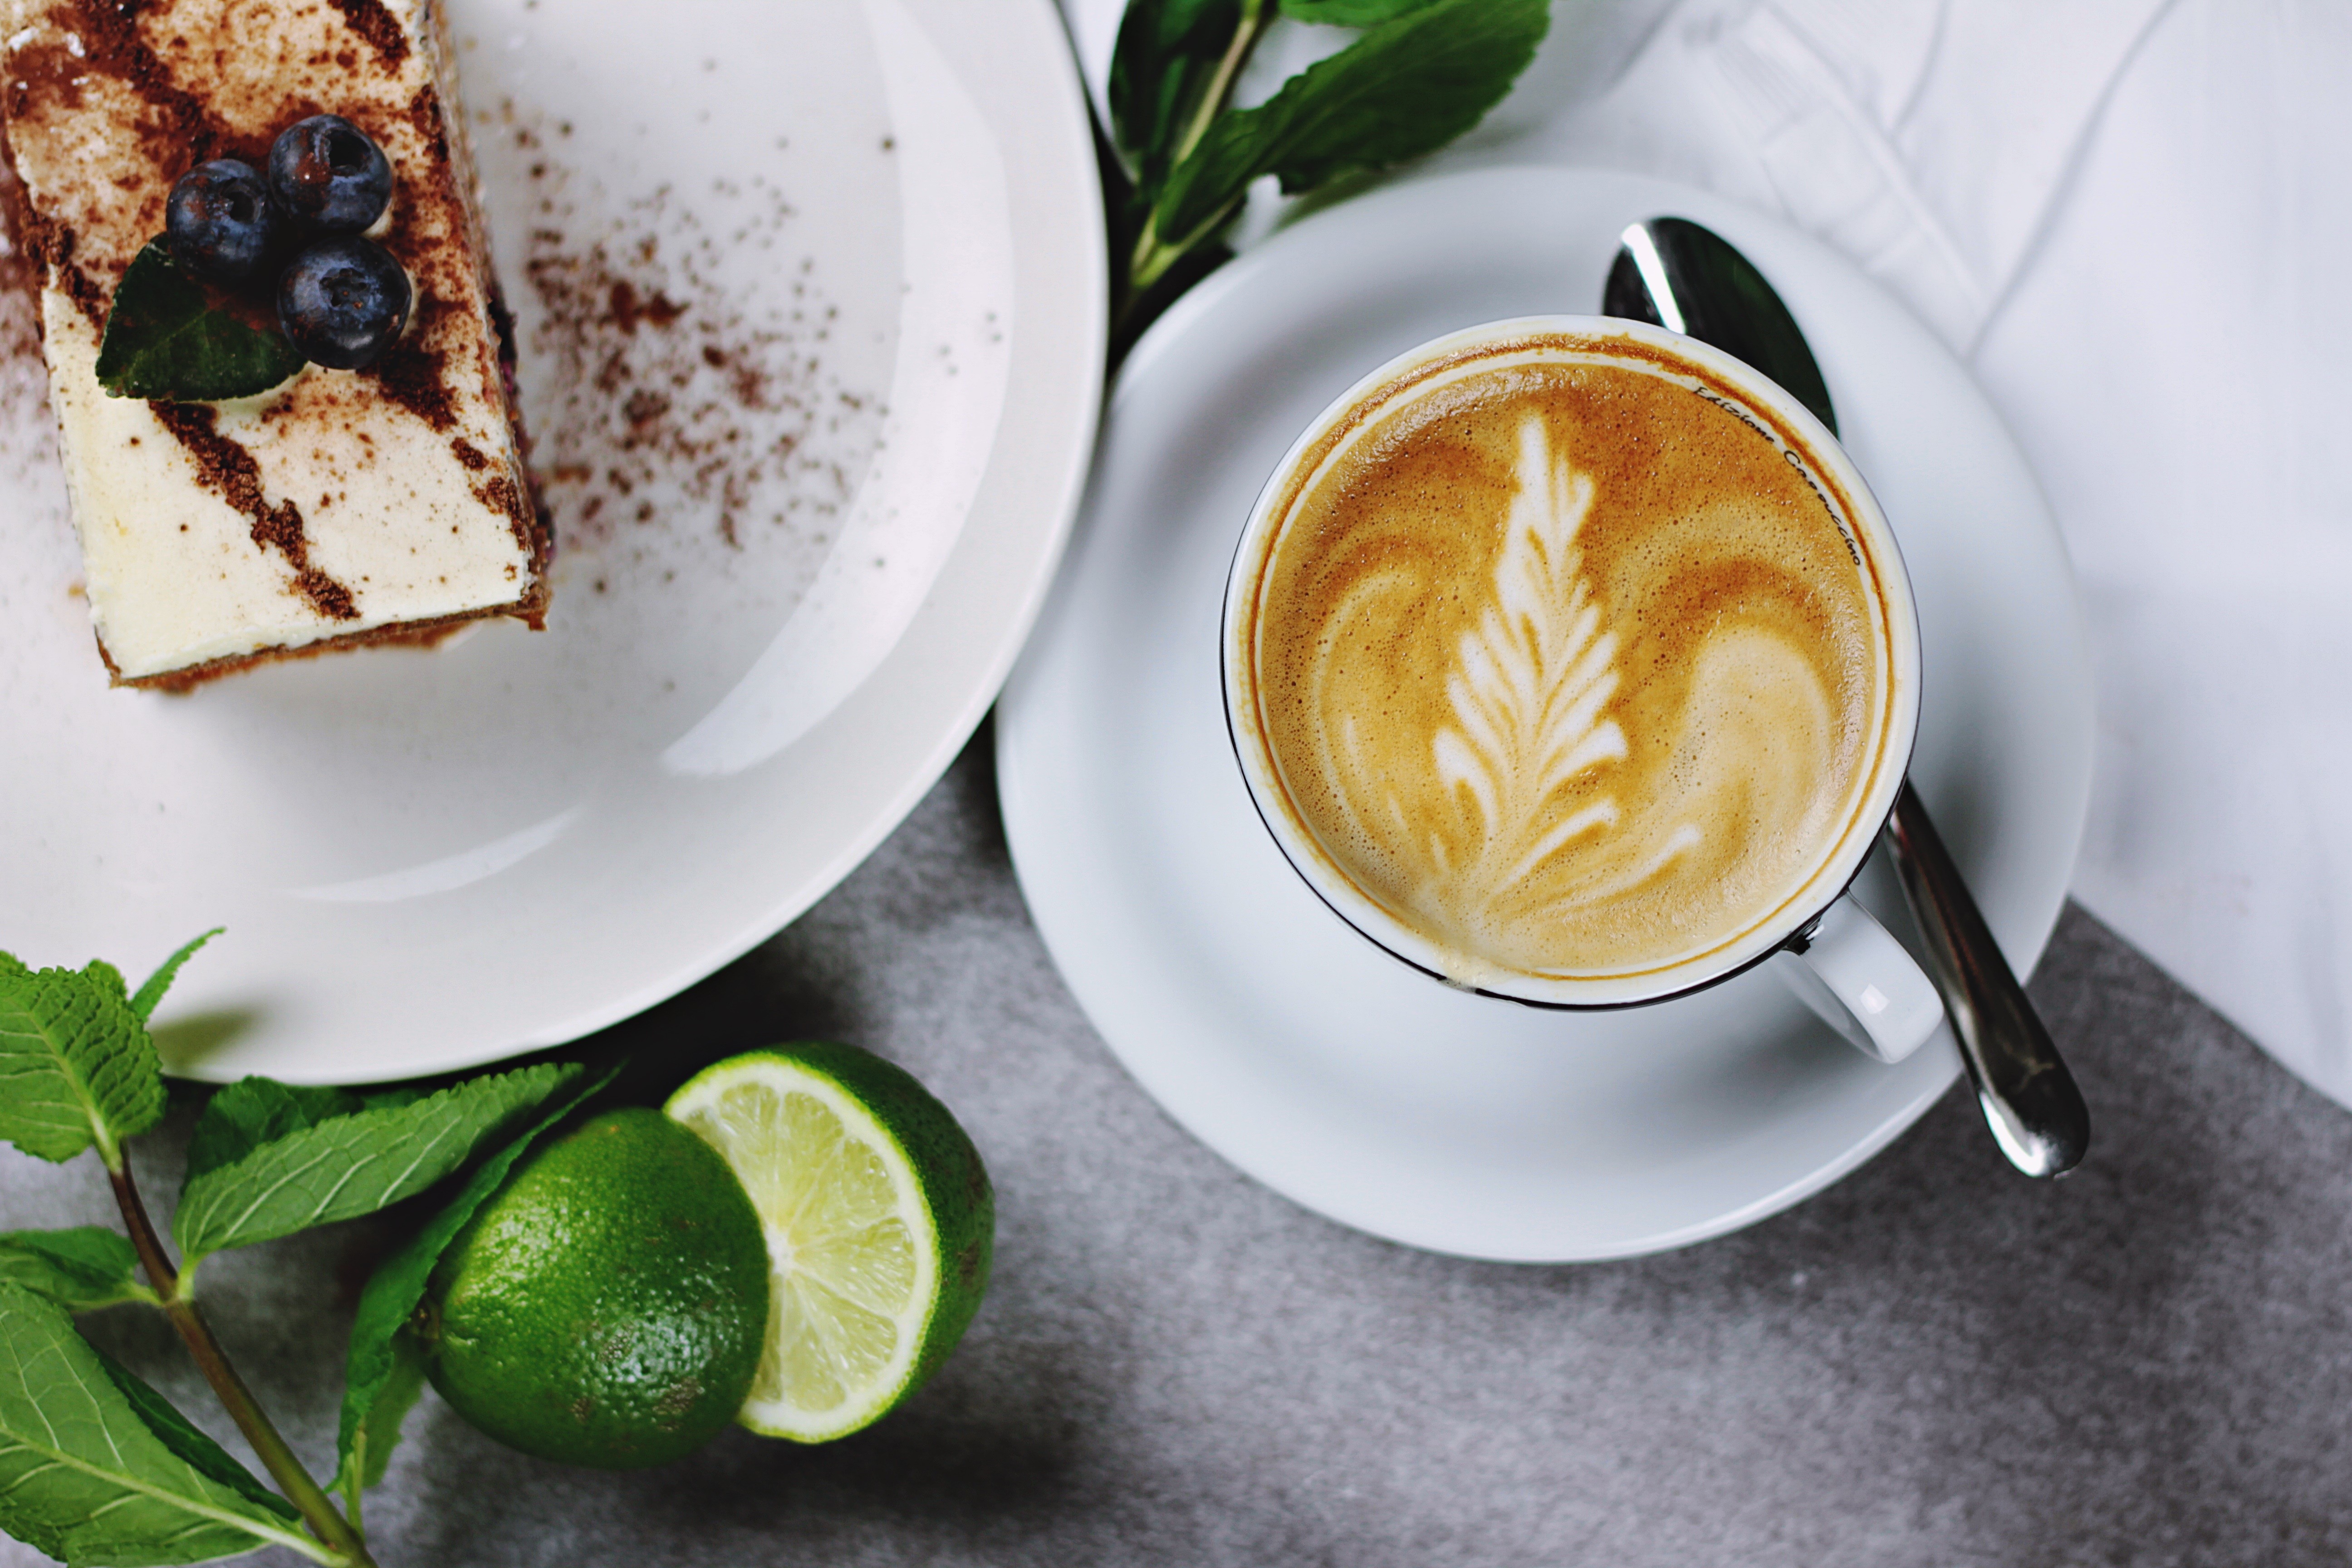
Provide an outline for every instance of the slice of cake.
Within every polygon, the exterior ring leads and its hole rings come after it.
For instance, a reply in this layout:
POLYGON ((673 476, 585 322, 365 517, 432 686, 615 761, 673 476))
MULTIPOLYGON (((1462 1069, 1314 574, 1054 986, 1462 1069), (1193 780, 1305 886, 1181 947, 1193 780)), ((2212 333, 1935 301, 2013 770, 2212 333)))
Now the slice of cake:
POLYGON ((9 214, 17 247, 34 264, 52 398, 97 640, 119 685, 185 687, 260 660, 373 642, 428 640, 477 617, 511 615, 539 626, 545 608, 549 540, 532 508, 513 406, 510 346, 488 259, 437 0, 0 0, 0 119, 16 183, 9 214), (95 374, 110 302, 130 262, 163 230, 173 184, 200 162, 230 157, 261 168, 280 131, 320 113, 350 120, 390 159, 391 204, 367 235, 397 259, 414 288, 405 330, 383 358, 358 371, 309 366, 266 393, 212 404, 109 395, 95 374))

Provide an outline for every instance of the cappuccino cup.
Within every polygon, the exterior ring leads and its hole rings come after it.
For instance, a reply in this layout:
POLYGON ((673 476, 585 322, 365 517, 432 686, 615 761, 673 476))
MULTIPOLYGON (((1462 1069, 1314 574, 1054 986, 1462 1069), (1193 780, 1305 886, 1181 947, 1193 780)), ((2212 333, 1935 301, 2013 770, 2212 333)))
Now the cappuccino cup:
POLYGON ((1575 1009, 1635 1006, 1683 995, 1766 963, 1847 1039, 1879 1060, 1900 1061, 1931 1035, 1943 1012, 1929 979, 1847 890, 1895 804, 1916 735, 1920 654, 1914 600, 1898 549, 1878 505, 1834 437, 1793 398, 1741 362, 1683 335, 1609 317, 1546 316, 1492 322, 1425 343, 1372 372, 1332 403, 1298 438, 1265 484, 1244 528, 1229 580, 1221 635, 1225 710, 1234 752, 1261 819, 1300 878, 1341 920, 1396 959, 1454 986, 1531 1005, 1575 1009))

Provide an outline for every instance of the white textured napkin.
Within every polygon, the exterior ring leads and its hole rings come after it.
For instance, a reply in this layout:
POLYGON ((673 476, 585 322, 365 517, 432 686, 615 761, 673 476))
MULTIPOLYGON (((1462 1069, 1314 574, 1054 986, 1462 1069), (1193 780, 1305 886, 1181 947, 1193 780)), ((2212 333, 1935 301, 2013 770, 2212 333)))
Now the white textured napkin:
MULTIPOLYGON (((2352 5, 2325 0, 1555 0, 1554 34, 1512 98, 1444 163, 1544 162, 1627 169, 1686 181, 1785 216, 1848 256, 1904 300, 1969 363, 2033 460, 2069 542, 2091 624, 2101 706, 2094 808, 2074 891, 2090 908, 2312 1082, 2352 1106, 2352 5)), ((1069 0, 1074 37, 1098 94, 1121 0, 1069 0)), ((1272 79, 1343 39, 1297 27, 1255 75, 1272 79)))

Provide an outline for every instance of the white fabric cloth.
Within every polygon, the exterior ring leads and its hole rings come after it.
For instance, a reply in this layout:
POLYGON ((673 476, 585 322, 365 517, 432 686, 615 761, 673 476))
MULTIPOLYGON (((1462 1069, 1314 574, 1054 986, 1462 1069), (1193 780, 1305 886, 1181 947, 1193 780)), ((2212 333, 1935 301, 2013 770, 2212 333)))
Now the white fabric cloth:
MULTIPOLYGON (((1449 163, 1543 162, 1635 170, 1695 184, 1784 216, 1846 254, 1905 300, 1969 362, 2034 462, 2070 545, 2093 632, 2100 708, 2094 808, 2074 889, 2085 904, 2305 1078, 2352 1106, 2352 5, 2323 0, 1555 0, 1553 35, 1509 101, 1441 159, 1449 163)), ((1121 0, 1069 0, 1074 39, 1098 94, 1121 0)), ((1296 26, 1269 39, 1256 90, 1345 38, 1296 26)), ((1271 200, 1257 203, 1244 235, 1265 228, 1271 200)))

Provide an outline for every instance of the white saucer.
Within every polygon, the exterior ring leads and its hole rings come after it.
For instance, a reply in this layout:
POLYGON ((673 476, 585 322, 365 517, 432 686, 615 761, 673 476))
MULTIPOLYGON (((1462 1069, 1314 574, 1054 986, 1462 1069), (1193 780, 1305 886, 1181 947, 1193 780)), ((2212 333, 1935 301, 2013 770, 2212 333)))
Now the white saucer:
POLYGON ((0 363, 0 947, 43 964, 105 958, 136 974, 208 926, 228 931, 184 971, 159 1021, 169 1064, 193 1076, 357 1082, 447 1069, 572 1038, 656 1003, 762 940, 831 889, 928 790, 983 715, 1045 595, 1091 453, 1105 335, 1103 227, 1088 116, 1058 16, 1047 0, 973 7, 963 0, 708 0, 652 10, 620 1, 449 0, 499 268, 518 314, 522 396, 560 543, 548 631, 490 623, 429 654, 391 648, 269 667, 179 697, 108 689, 90 634, 37 361, 0 363), (607 478, 647 449, 662 456, 632 478, 607 478))
MULTIPOLYGON (((1301 1204, 1353 1226, 1420 1247, 1512 1260, 1591 1260, 1670 1247, 1737 1228, 1791 1204, 1860 1163, 1922 1113, 1960 1070, 1948 1030, 1898 1068, 1865 1061, 1759 972, 1684 1001, 1610 1015, 1557 1015, 1450 991, 1388 959, 1339 922, 1293 874, 1253 813, 1221 719, 1216 630, 1229 559, 1255 493, 1299 428, 1360 374, 1412 344, 1486 319, 1595 309, 1619 231, 1631 220, 1677 213, 1716 227, 1756 261, 1784 296, 1818 353, 1852 452, 1893 521, 1916 588, 1925 648, 1924 714, 1913 775, 2020 971, 2038 958, 2060 910, 2087 807, 2092 696, 2081 621, 2059 537, 2020 451, 1962 369, 1918 323, 1852 267, 1794 230, 1699 193, 1637 177, 1517 168, 1401 184, 1312 216, 1212 276, 1145 335, 1119 377, 1072 552, 998 710, 1000 780, 1010 846, 1029 905, 1070 987, 1130 1073, 1184 1126, 1236 1165, 1301 1204)), ((1900 902, 1875 858, 1863 881, 1865 900, 1888 916, 1900 902)))

